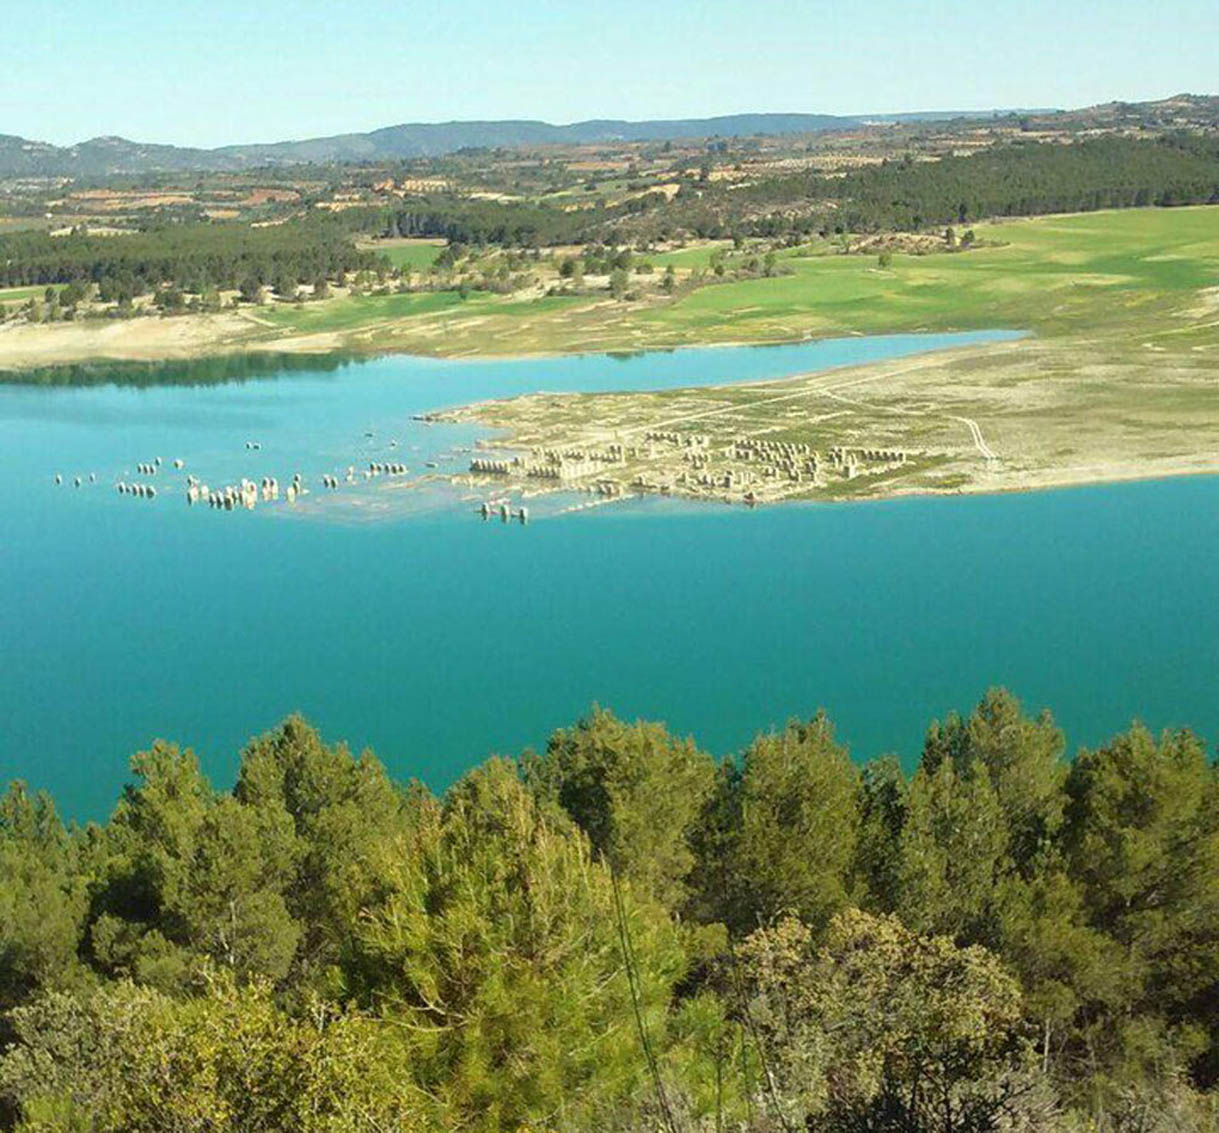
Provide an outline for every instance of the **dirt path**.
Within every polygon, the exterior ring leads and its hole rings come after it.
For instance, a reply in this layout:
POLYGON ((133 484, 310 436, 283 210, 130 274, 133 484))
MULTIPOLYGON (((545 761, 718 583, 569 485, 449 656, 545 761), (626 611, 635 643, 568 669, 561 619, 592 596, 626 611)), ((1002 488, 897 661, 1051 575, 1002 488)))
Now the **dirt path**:
POLYGON ((977 422, 968 417, 948 415, 949 419, 965 424, 969 430, 974 444, 987 462, 993 462, 999 459, 986 443, 977 422))
POLYGON ((283 329, 280 325, 268 319, 258 316, 243 308, 237 310, 239 316, 255 324, 277 330, 283 329))
MULTIPOLYGON (((834 396, 841 390, 876 381, 882 378, 894 378, 923 369, 929 365, 940 363, 937 357, 934 362, 929 358, 899 369, 865 374, 846 381, 822 385, 802 385, 799 390, 759 399, 748 406, 751 410, 761 405, 769 405, 811 396, 834 396)), ((642 431, 667 428, 673 425, 739 411, 741 407, 735 404, 683 414, 661 421, 616 431, 616 435, 628 435, 642 431)), ((893 412, 905 412, 917 415, 914 411, 894 409, 893 412)), ((802 379, 783 379, 785 384, 802 379)), ((741 383, 746 386, 750 384, 774 384, 768 383, 741 383)), ((809 379, 814 375, 807 375, 805 381, 809 379)), ((837 398, 849 403, 849 399, 837 398)))
MULTIPOLYGON (((940 411, 931 406, 921 409, 892 406, 880 406, 842 395, 841 391, 878 381, 883 378, 898 378, 940 363, 940 351, 898 369, 884 368, 853 377, 845 381, 834 381, 831 375, 823 384, 810 384, 814 374, 807 375, 800 389, 759 399, 748 406, 751 410, 760 405, 770 405, 812 396, 827 397, 858 409, 874 412, 887 412, 902 416, 923 417, 940 416, 940 411)), ((662 420, 625 428, 608 430, 595 428, 585 431, 586 436, 604 439, 611 436, 617 438, 738 412, 743 408, 736 403, 682 414, 662 420)), ((971 418, 944 413, 945 418, 965 425, 969 431, 972 442, 989 467, 998 463, 999 457, 988 445, 977 422, 971 418)), ((785 379, 785 383, 799 379, 785 379)))

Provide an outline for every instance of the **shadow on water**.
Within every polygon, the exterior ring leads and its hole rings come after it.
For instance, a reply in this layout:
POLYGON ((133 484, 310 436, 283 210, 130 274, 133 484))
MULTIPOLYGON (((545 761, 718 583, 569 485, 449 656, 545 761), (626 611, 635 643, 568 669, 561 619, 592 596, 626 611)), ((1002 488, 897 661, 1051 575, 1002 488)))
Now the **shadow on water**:
MULTIPOLYGON (((124 387, 135 388, 213 386, 244 383, 288 376, 332 374, 347 367, 388 358, 398 358, 405 364, 432 363, 454 370, 475 366, 500 375, 505 367, 531 373, 578 373, 602 360, 616 365, 663 362, 682 371, 683 381, 649 379, 624 386, 578 382, 562 387, 573 392, 606 389, 638 390, 778 378, 817 369, 885 360, 910 353, 1022 338, 1026 331, 991 330, 979 332, 859 336, 707 347, 684 346, 554 355, 541 359, 443 359, 420 355, 353 351, 310 353, 244 351, 196 358, 141 361, 97 360, 0 370, 0 385, 52 388, 124 387), (716 359, 734 359, 734 369, 703 375, 686 372, 687 359, 704 365, 716 359), (747 356, 772 359, 768 365, 734 371, 747 356)), ((540 385, 499 390, 504 393, 536 392, 540 385)), ((478 396, 495 396, 496 389, 478 396)))
POLYGON ((333 373, 353 363, 367 361, 368 355, 347 353, 307 354, 292 353, 240 352, 190 359, 143 361, 122 361, 102 360, 50 365, 18 370, 0 370, 0 383, 48 387, 78 387, 117 386, 143 388, 162 386, 203 386, 242 383, 304 373, 333 373))

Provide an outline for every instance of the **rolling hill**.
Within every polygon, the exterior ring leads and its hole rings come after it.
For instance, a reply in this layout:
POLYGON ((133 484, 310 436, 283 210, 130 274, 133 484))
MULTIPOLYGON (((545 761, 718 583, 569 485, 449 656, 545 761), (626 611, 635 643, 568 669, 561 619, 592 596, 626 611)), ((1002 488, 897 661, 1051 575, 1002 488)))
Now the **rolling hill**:
POLYGON ((115 136, 97 137, 65 148, 13 135, 0 135, 0 178, 57 176, 83 178, 168 171, 226 171, 282 165, 376 162, 443 155, 468 148, 514 148, 547 145, 808 134, 853 129, 863 125, 960 121, 963 128, 973 128, 981 118, 1017 117, 1030 128, 1072 130, 1151 128, 1219 128, 1219 97, 1183 94, 1156 101, 1107 103, 1075 110, 1014 110, 927 112, 848 116, 796 113, 750 113, 706 118, 641 120, 597 119, 562 125, 536 120, 453 121, 442 123, 404 123, 366 132, 260 144, 233 145, 208 149, 141 143, 115 136))
POLYGON ((471 147, 512 148, 531 145, 660 140, 668 139, 810 133, 857 127, 858 119, 827 115, 756 113, 700 119, 650 120, 645 121, 595 120, 563 125, 531 120, 399 124, 368 132, 265 144, 235 145, 210 150, 140 143, 113 136, 95 138, 66 148, 10 135, 0 135, 0 177, 55 176, 83 177, 168 170, 236 170, 267 165, 377 161, 440 155, 471 147))

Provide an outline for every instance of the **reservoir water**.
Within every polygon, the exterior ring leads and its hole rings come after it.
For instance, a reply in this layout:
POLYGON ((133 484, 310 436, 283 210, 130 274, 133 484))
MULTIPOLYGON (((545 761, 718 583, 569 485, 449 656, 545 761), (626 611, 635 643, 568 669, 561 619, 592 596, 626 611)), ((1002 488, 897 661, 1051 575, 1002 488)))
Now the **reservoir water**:
POLYGON ((1010 686, 1032 710, 1050 706, 1074 745, 1099 743, 1137 716, 1153 727, 1185 725, 1219 736, 1219 478, 1195 478, 1019 495, 740 509, 647 500, 541 519, 525 527, 480 522, 456 492, 379 482, 241 515, 188 507, 180 486, 187 471, 215 484, 244 475, 306 478, 374 458, 404 460, 413 476, 463 467, 477 430, 412 422, 412 413, 478 398, 538 390, 657 388, 767 378, 976 340, 979 336, 902 336, 776 347, 478 363, 395 358, 221 385, 0 386, 0 775, 50 789, 69 816, 103 817, 119 793, 130 754, 161 736, 194 747, 218 787, 230 784, 241 744, 298 708, 330 738, 373 748, 398 777, 417 776, 438 789, 492 752, 517 753, 600 702, 622 715, 660 718, 720 755, 742 747, 754 732, 825 707, 857 757, 892 751, 913 762, 928 720, 954 708, 966 711, 990 683, 1010 686), (117 495, 113 482, 159 454, 161 494, 153 501, 117 495))

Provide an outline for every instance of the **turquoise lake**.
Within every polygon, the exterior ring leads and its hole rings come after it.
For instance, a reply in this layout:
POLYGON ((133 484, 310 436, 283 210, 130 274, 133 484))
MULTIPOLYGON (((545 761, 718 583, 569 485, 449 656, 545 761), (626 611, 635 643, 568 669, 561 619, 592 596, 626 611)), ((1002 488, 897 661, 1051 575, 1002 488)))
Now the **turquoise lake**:
POLYGON ((50 789, 67 815, 100 819, 114 805, 132 753, 160 736, 195 748, 216 785, 230 784, 243 743, 298 708, 331 739, 373 748, 398 777, 418 776, 438 790, 487 755, 537 745, 599 701, 624 716, 658 718, 720 755, 741 748, 755 732, 825 707, 858 758, 894 751, 911 764, 928 721, 952 709, 968 710, 990 683, 1010 686, 1031 710, 1050 706, 1074 746, 1101 742, 1136 716, 1155 728, 1188 724, 1209 738, 1219 735, 1219 478, 1191 478, 1029 494, 746 509, 649 500, 539 518, 525 527, 481 522, 457 490, 380 480, 242 514, 188 506, 182 488, 187 471, 211 483, 299 472, 311 486, 322 473, 391 458, 407 463, 411 478, 463 468, 480 429, 414 423, 413 413, 486 397, 541 390, 662 388, 772 377, 969 342, 987 335, 873 337, 787 346, 500 362, 441 361, 399 357, 217 385, 0 386, 0 777, 50 789), (118 495, 113 484, 156 455, 163 459, 155 501, 118 495))

